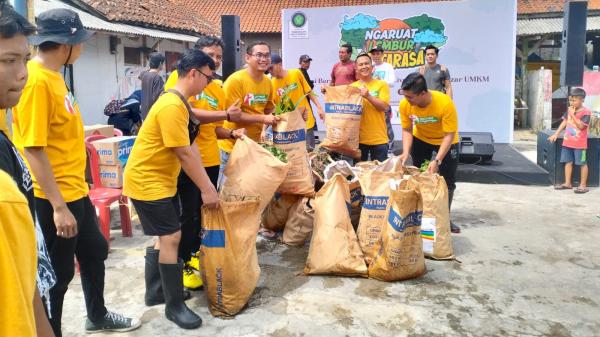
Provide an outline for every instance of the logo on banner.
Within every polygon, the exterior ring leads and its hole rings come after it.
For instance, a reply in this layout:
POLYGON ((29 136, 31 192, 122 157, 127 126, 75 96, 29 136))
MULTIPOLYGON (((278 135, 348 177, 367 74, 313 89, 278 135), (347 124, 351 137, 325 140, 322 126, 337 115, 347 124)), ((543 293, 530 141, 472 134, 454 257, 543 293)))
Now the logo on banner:
POLYGON ((340 45, 347 43, 353 46, 353 58, 361 52, 367 52, 378 46, 384 50, 384 62, 390 63, 395 69, 414 68, 425 64, 425 52, 424 48, 428 45, 433 45, 439 48, 446 44, 448 37, 444 34, 445 27, 441 20, 424 14, 406 19, 388 18, 380 20, 373 16, 360 13, 352 17, 345 16, 343 21, 338 25, 341 29, 341 36, 340 45))
POLYGON ((291 25, 289 25, 289 38, 294 39, 308 39, 308 28, 307 19, 306 15, 302 12, 295 12, 292 16, 290 21, 291 25))

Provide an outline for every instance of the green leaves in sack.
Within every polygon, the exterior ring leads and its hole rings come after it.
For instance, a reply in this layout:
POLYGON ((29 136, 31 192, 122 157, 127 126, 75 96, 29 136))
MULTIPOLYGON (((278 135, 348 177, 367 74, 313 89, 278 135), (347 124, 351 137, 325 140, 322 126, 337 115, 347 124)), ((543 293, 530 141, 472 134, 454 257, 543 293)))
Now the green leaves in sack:
POLYGON ((284 163, 288 163, 287 157, 287 153, 284 151, 272 145, 266 144, 261 144, 261 146, 270 152, 278 159, 284 163))
POLYGON ((429 160, 425 160, 420 167, 420 171, 422 172, 426 172, 429 166, 430 162, 429 160))
POLYGON ((299 98, 297 102, 293 102, 290 96, 291 89, 289 85, 283 91, 283 93, 279 102, 275 107, 274 115, 281 115, 295 110, 299 105, 307 96, 311 96, 316 95, 312 91, 306 94, 299 98))

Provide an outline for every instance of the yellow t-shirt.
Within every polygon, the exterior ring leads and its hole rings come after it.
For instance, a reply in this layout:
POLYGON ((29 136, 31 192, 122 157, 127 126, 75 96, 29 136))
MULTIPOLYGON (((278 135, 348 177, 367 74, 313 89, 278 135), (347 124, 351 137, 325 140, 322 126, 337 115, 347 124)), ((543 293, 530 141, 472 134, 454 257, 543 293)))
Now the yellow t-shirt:
POLYGON ((413 135, 417 138, 427 143, 434 145, 441 145, 445 133, 455 133, 453 144, 458 143, 458 123, 457 112, 454 104, 450 97, 443 93, 430 90, 432 97, 432 101, 427 107, 423 108, 411 105, 406 99, 402 99, 399 109, 402 124, 402 128, 407 129, 413 124, 413 135))
POLYGON ((312 91, 302 72, 298 69, 290 69, 284 78, 280 79, 274 77, 271 79, 273 91, 273 100, 275 104, 279 103, 287 87, 289 91, 288 95, 295 105, 300 100, 299 107, 305 107, 308 112, 308 117, 306 123, 307 130, 315 126, 315 119, 310 105, 306 97, 302 98, 308 93, 312 91))
MULTIPOLYGON (((216 166, 220 165, 220 158, 216 132, 216 128, 223 125, 222 121, 218 122, 200 124, 199 131, 195 141, 199 149, 202 159, 204 167, 216 166)), ((213 80, 204 90, 200 95, 189 98, 190 105, 195 108, 210 111, 222 111, 226 110, 225 101, 225 95, 222 86, 222 81, 218 80, 213 80)), ((165 91, 174 87, 177 81, 178 77, 176 69, 170 75, 165 85, 165 91)))
MULTIPOLYGON (((229 76, 225 82, 223 87, 226 99, 226 106, 229 106, 237 100, 241 103, 241 108, 244 113, 256 115, 261 115, 265 113, 265 110, 273 108, 271 85, 271 81, 265 76, 258 82, 251 77, 246 69, 242 69, 229 76)), ((255 141, 259 141, 263 123, 237 123, 224 121, 223 127, 232 130, 242 128, 246 128, 248 137, 255 141)), ((219 147, 224 151, 230 153, 236 140, 230 139, 219 140, 219 147)))
POLYGON ((189 146, 190 142, 188 129, 189 115, 185 105, 178 96, 172 93, 165 93, 159 97, 150 110, 139 132, 125 168, 123 193, 132 198, 144 201, 152 201, 172 197, 176 194, 178 176, 181 168, 179 160, 172 148, 189 146))
POLYGON ((33 301, 36 284, 37 262, 37 250, 34 225, 27 199, 19 190, 13 179, 5 172, 0 170, 0 227, 0 302, 0 336, 36 336, 36 328, 33 307, 33 301))
MULTIPOLYGON (((33 59, 27 63, 29 76, 18 105, 13 112, 13 142, 21 152, 27 147, 43 147, 48 158, 57 184, 62 195, 66 202, 74 201, 85 197, 88 193, 88 186, 85 180, 85 170, 87 161, 83 125, 79 108, 74 96, 67 89, 65 83, 60 73, 48 69, 33 59)), ((41 198, 46 197, 33 174, 34 196, 41 198)))
POLYGON ((9 130, 8 128, 7 113, 5 109, 0 109, 0 131, 4 132, 7 136, 10 136, 9 130))
MULTIPOLYGON (((359 143, 366 145, 379 145, 388 143, 387 128, 385 120, 385 111, 378 111, 367 99, 363 99, 363 107, 361 119, 359 138, 359 143)), ((366 86, 371 96, 378 98, 388 104, 390 100, 390 93, 388 84, 384 81, 374 79, 365 84, 363 81, 356 81, 350 85, 358 88, 366 86)))

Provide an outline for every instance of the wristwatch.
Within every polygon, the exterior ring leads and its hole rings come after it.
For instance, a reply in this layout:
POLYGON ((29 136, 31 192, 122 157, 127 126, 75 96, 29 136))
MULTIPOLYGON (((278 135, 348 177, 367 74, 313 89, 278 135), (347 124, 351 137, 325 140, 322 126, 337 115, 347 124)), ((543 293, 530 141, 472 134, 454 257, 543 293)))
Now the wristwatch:
POLYGON ((441 160, 437 159, 434 160, 438 166, 440 166, 442 162, 441 160))

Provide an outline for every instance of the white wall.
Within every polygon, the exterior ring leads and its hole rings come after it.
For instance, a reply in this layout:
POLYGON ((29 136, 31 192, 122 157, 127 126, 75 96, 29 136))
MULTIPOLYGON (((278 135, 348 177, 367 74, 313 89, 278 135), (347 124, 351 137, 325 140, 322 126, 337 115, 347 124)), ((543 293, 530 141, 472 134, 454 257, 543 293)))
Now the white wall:
MULTIPOLYGON (((74 66, 74 89, 82 114, 83 120, 86 125, 106 122, 107 118, 103 113, 105 105, 120 93, 122 98, 127 97, 131 92, 139 87, 137 76, 143 67, 124 65, 124 47, 141 47, 143 43, 143 37, 128 37, 121 35, 117 35, 121 42, 117 47, 117 53, 111 55, 109 45, 109 34, 99 33, 86 42, 81 56, 74 66)), ((186 44, 172 41, 162 40, 155 49, 160 51, 183 52, 186 44)), ((156 43, 156 39, 146 37, 146 46, 151 47, 156 43)))

